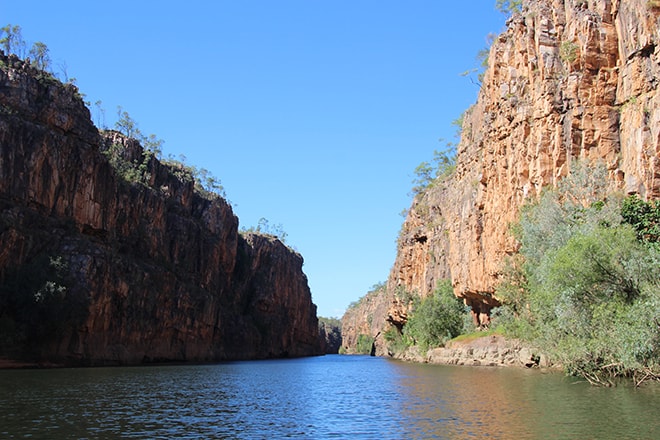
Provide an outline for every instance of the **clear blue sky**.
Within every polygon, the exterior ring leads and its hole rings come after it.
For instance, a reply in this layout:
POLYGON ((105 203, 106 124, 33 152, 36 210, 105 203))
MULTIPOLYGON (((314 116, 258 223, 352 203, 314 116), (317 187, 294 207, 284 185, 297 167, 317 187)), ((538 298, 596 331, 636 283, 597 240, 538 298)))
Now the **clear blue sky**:
POLYGON ((453 1, 429 0, 343 0, 125 1, 62 1, 0 0, 0 24, 20 25, 26 42, 42 41, 49 47, 55 72, 73 77, 89 102, 102 101, 105 117, 95 114, 95 123, 113 127, 119 105, 130 114, 144 134, 155 134, 165 141, 164 154, 185 155, 189 164, 208 169, 221 180, 242 227, 251 227, 263 217, 287 231, 287 242, 305 257, 304 269, 320 316, 341 316, 348 304, 365 294, 374 283, 386 280, 396 255, 396 238, 403 219, 399 213, 410 206, 410 191, 414 168, 444 145, 439 139, 453 140, 455 129, 450 123, 475 101, 478 87, 460 73, 477 66, 476 53, 486 45, 486 34, 503 30, 505 17, 494 9, 495 0, 453 1))

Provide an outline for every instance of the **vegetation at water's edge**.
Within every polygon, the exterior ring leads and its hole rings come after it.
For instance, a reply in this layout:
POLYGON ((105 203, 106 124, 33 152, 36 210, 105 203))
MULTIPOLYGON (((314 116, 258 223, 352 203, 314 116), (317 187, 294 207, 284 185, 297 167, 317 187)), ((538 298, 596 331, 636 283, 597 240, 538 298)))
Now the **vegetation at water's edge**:
POLYGON ((537 202, 526 206, 514 231, 521 244, 520 253, 509 262, 506 279, 496 292, 503 304, 495 313, 495 319, 504 329, 506 334, 530 341, 562 365, 569 374, 583 377, 593 384, 612 385, 617 377, 630 377, 638 384, 647 379, 660 378, 660 249, 658 240, 660 224, 660 202, 643 202, 638 196, 625 197, 607 191, 604 167, 582 165, 574 168, 571 174, 556 189, 546 191, 537 202))
POLYGON ((462 333, 464 326, 464 317, 468 312, 462 300, 454 295, 450 280, 441 280, 431 296, 423 299, 415 297, 410 315, 406 324, 403 329, 403 339, 407 345, 416 345, 424 352, 432 347, 443 346, 446 342, 462 333))
MULTIPOLYGON (((525 340, 547 355, 553 363, 561 365, 567 373, 584 378, 593 384, 611 385, 619 378, 631 378, 637 385, 648 379, 660 379, 660 201, 646 202, 636 195, 628 196, 609 191, 606 167, 578 163, 556 189, 547 189, 538 200, 523 207, 519 221, 511 227, 521 246, 518 254, 510 258, 504 271, 504 278, 495 295, 503 304, 494 310, 490 331, 525 340)), ((432 296, 422 300, 416 295, 401 291, 396 294, 403 302, 412 304, 407 322, 402 328, 392 327, 384 334, 390 353, 400 353, 414 345, 425 351, 445 344, 449 339, 470 333, 474 330, 464 306, 454 298, 449 280, 440 283, 432 296)))
POLYGON ((404 303, 409 304, 410 308, 407 321, 401 329, 393 325, 383 334, 388 346, 388 351, 393 354, 399 354, 411 347, 416 346, 424 353, 432 348, 444 346, 448 341, 453 339, 460 335, 472 332, 475 329, 468 308, 464 305, 463 300, 454 295, 450 280, 446 279, 439 282, 432 295, 423 299, 401 288, 397 289, 396 296, 404 303))

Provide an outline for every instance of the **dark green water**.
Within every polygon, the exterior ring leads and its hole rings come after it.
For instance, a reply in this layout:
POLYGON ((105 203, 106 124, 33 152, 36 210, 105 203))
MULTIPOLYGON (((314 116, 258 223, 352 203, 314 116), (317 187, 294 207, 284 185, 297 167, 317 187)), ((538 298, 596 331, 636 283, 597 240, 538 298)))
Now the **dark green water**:
POLYGON ((638 389, 622 386, 611 389, 595 388, 560 375, 527 370, 416 365, 363 356, 327 356, 303 359, 229 363, 213 365, 41 370, 0 370, 0 438, 63 439, 105 439, 124 438, 169 439, 177 438, 200 439, 346 438, 391 439, 660 439, 660 386, 655 385, 638 389))

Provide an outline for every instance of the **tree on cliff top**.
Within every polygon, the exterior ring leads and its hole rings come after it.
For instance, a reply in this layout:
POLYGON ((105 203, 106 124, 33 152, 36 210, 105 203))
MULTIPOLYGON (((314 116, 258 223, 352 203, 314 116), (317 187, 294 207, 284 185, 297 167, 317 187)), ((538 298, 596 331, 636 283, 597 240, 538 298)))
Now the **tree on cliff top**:
POLYGON ((7 55, 14 54, 22 59, 25 54, 25 42, 23 39, 20 26, 8 24, 0 29, 0 44, 3 50, 7 55))
MULTIPOLYGON (((22 36, 21 26, 8 24, 0 29, 0 46, 7 55, 13 54, 21 58, 25 58, 27 45, 22 36)), ((50 72, 51 62, 48 47, 42 42, 39 41, 34 43, 27 54, 31 59, 31 65, 36 68, 41 70, 50 72)))
POLYGON ((48 71, 51 65, 51 61, 48 47, 44 43, 40 42, 35 42, 30 50, 29 54, 32 59, 32 65, 37 68, 41 70, 48 71))
POLYGON ((286 244, 286 241, 288 234, 284 229, 282 224, 271 224, 267 218, 260 218, 256 227, 253 226, 249 228, 242 228, 241 231, 243 233, 254 233, 272 236, 278 238, 281 242, 286 244))

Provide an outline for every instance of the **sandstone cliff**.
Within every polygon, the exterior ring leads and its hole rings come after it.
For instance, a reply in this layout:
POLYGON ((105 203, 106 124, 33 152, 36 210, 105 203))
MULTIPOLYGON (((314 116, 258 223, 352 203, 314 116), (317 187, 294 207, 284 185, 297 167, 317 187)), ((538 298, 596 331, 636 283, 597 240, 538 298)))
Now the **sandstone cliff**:
POLYGON ((91 122, 89 113, 74 85, 64 85, 13 56, 0 55, 0 357, 74 364, 109 364, 160 361, 196 361, 314 355, 320 353, 316 312, 302 267, 303 258, 273 237, 238 233, 238 220, 226 200, 201 195, 176 166, 166 165, 145 153, 136 142, 113 133, 100 134, 91 122), (117 147, 127 162, 141 164, 141 182, 131 182, 118 174, 101 151, 117 147))
POLYGON ((487 324, 491 308, 499 303, 493 295, 501 275, 506 257, 517 252, 517 244, 509 230, 523 203, 566 175, 577 159, 599 161, 607 166, 611 186, 650 200, 660 196, 660 3, 643 0, 522 0, 522 13, 515 13, 507 22, 507 28, 495 41, 490 50, 489 63, 476 104, 465 113, 454 175, 415 199, 402 228, 397 256, 388 281, 388 293, 382 300, 389 305, 389 312, 371 318, 402 325, 408 304, 392 295, 398 285, 423 296, 431 293, 440 278, 451 278, 456 293, 472 307, 476 323, 487 324))
POLYGON ((366 353, 377 355, 385 355, 384 332, 388 325, 385 319, 394 298, 393 292, 389 294, 385 286, 378 286, 368 293, 346 311, 342 318, 342 353, 349 354, 357 354, 359 349, 365 347, 357 347, 365 343, 359 344, 360 339, 364 339, 369 346, 366 350, 366 353))

